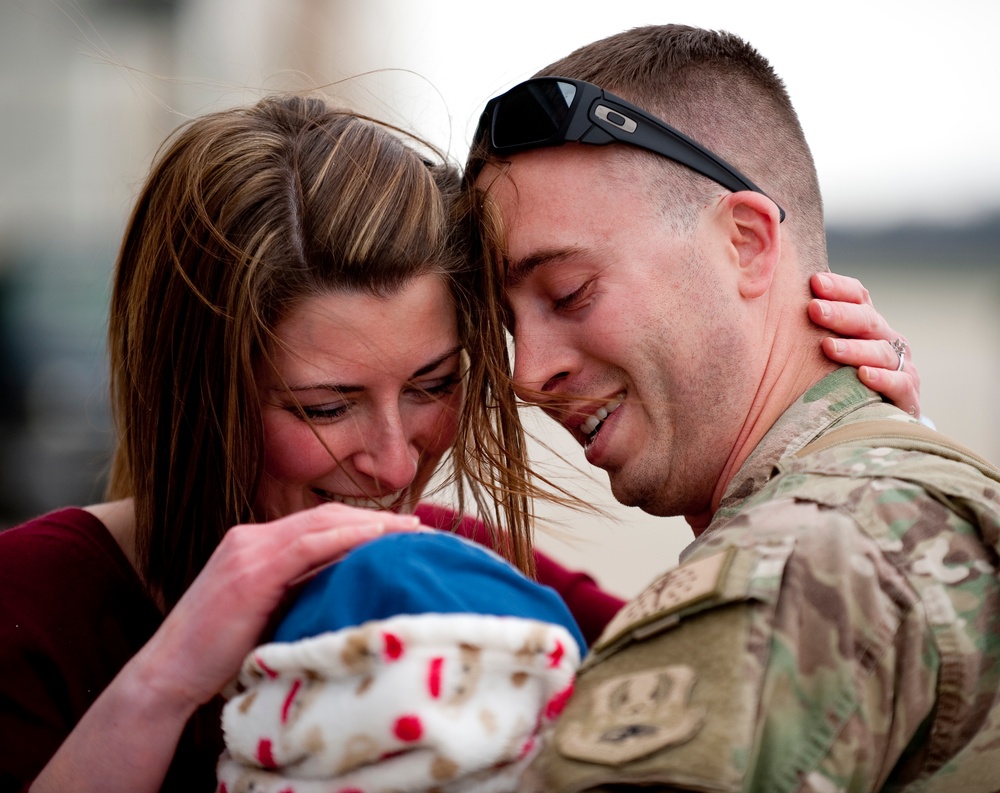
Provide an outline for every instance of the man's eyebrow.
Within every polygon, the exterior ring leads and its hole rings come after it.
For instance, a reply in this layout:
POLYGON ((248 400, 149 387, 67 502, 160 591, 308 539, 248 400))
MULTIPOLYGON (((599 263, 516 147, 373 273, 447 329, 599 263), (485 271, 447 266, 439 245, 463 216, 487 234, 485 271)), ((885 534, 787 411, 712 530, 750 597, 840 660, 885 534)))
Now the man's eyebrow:
POLYGON ((507 265, 503 284, 505 289, 516 288, 538 267, 555 263, 571 257, 579 253, 579 248, 572 246, 562 248, 544 249, 515 261, 510 261, 507 265))
MULTIPOLYGON (((288 390, 293 392, 321 390, 345 394, 361 392, 365 390, 365 386, 361 385, 327 383, 319 383, 305 384, 292 387, 288 390)), ((459 354, 464 348, 460 345, 456 345, 428 363, 413 373, 412 378, 419 377, 434 371, 451 358, 459 354)))

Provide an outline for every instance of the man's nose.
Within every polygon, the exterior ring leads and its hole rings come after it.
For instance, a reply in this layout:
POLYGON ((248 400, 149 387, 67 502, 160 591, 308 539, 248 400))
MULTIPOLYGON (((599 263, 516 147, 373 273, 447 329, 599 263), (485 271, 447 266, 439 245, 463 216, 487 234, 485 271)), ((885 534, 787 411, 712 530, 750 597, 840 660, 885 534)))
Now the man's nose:
POLYGON ((513 373, 515 394, 522 400, 535 403, 544 402, 551 398, 559 388, 560 383, 569 377, 572 369, 569 354, 562 340, 551 334, 541 334, 525 331, 514 336, 514 360, 513 373))

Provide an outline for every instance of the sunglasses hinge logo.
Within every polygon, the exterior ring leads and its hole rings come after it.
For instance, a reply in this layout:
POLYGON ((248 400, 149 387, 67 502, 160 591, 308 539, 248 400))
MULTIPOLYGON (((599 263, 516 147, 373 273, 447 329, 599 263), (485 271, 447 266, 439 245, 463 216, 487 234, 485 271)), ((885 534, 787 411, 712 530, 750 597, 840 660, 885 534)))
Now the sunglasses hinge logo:
POLYGON ((637 123, 633 120, 610 108, 605 105, 599 104, 593 109, 596 117, 604 121, 627 133, 634 133, 637 128, 637 123))

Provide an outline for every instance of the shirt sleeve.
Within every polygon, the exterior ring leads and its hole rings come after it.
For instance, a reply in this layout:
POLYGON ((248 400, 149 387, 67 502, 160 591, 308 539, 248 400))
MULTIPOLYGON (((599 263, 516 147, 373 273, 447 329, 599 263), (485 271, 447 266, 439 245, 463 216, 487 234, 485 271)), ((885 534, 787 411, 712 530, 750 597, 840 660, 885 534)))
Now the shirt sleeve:
POLYGON ((135 636, 123 629, 122 612, 140 611, 145 600, 137 582, 126 576, 125 561, 104 528, 83 510, 61 510, 0 534, 0 730, 0 790, 16 790, 37 774, 108 682, 142 642, 144 630, 135 636))
POLYGON ((551 587, 557 591, 566 603, 577 622, 588 644, 593 646, 607 625, 623 606, 625 601, 601 588, 589 574, 583 572, 569 570, 540 551, 535 550, 535 558, 538 581, 551 587))
MULTIPOLYGON (((26 790, 93 702, 160 624, 161 618, 114 539, 94 516, 80 509, 62 509, 23 525, 0 532, 0 792, 26 790)), ((213 790, 215 762, 222 747, 218 724, 219 701, 213 701, 187 726, 162 791, 213 790)))

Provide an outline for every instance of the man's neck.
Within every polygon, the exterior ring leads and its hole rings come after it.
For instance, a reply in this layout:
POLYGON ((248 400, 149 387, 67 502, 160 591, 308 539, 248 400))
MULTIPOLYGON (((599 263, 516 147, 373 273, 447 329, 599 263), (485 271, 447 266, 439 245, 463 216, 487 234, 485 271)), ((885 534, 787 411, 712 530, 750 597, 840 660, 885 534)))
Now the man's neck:
POLYGON ((804 344, 801 334, 797 344, 776 344, 769 356, 757 390, 735 443, 713 491, 709 509, 699 514, 684 516, 696 535, 700 535, 711 521, 730 484, 743 464, 782 414, 804 393, 840 365, 828 359, 822 354, 818 338, 809 333, 804 344))

